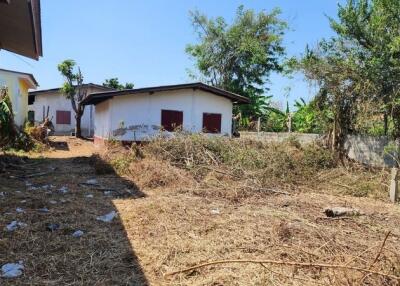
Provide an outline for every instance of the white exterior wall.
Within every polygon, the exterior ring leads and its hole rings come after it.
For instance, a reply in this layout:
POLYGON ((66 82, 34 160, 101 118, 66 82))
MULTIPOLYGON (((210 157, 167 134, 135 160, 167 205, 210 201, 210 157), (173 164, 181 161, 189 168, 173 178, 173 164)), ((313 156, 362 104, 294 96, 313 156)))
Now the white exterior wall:
POLYGON ((95 131, 95 136, 99 137, 100 138, 109 138, 110 136, 110 130, 111 119, 110 114, 111 116, 110 108, 111 100, 107 100, 107 101, 100 103, 95 106, 94 118, 95 126, 94 125, 95 131))
MULTIPOLYGON (((49 117, 52 121, 55 129, 55 135, 67 135, 75 131, 76 122, 74 110, 72 108, 71 101, 68 99, 58 91, 50 91, 35 95, 35 100, 34 104, 28 106, 28 110, 31 110, 35 112, 35 122, 39 123, 43 121, 43 109, 46 116, 48 106, 49 108, 49 117), (71 115, 71 124, 56 124, 56 111, 70 111, 71 115)), ((81 127, 83 136, 89 136, 93 135, 94 129, 94 106, 90 105, 85 107, 84 113, 81 119, 81 127)), ((88 94, 92 92, 105 91, 100 89, 95 89, 91 88, 93 89, 88 89, 88 94)))
POLYGON ((96 105, 95 110, 96 115, 95 120, 95 136, 105 139, 114 139, 126 141, 145 141, 159 133, 161 125, 161 110, 174 110, 183 112, 183 129, 188 132, 197 133, 202 132, 203 113, 218 113, 222 115, 221 122, 221 135, 231 136, 232 114, 233 103, 229 99, 210 93, 199 90, 187 89, 184 90, 157 92, 153 94, 146 93, 130 95, 117 96, 100 104, 96 105), (105 122, 109 119, 109 123, 105 122))

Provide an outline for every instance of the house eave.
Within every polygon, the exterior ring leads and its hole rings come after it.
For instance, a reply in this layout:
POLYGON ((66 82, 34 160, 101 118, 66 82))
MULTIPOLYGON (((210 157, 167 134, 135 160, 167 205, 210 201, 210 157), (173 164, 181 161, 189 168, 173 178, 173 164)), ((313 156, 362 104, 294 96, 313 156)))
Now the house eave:
POLYGON ((0 0, 0 48, 8 51, 28 57, 37 60, 42 54, 42 41, 40 0, 14 0, 10 1, 0 0))
POLYGON ((140 93, 148 93, 153 94, 158 92, 178 90, 187 89, 197 89, 209 92, 214 94, 220 96, 230 99, 233 103, 244 104, 249 103, 248 98, 239 95, 234 93, 211 86, 205 84, 200 82, 196 82, 198 83, 193 83, 173 85, 162 86, 141 88, 116 91, 103 92, 93 93, 89 94, 82 104, 87 105, 95 105, 100 103, 111 98, 118 96, 139 94, 140 93))

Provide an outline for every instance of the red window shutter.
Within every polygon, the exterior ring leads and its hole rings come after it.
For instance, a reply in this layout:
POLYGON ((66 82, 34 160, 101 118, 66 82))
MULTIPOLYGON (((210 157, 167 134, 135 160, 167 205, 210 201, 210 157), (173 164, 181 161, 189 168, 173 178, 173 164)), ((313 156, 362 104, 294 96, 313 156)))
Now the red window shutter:
POLYGON ((221 114, 213 113, 203 113, 203 131, 207 133, 221 133, 221 120, 222 116, 221 114))
POLYGON ((71 112, 69 111, 61 111, 57 110, 56 113, 56 124, 71 124, 71 112))
POLYGON ((181 111, 167 110, 161 110, 161 124, 164 129, 168 131, 172 132, 177 128, 181 127, 183 124, 183 112, 181 111))

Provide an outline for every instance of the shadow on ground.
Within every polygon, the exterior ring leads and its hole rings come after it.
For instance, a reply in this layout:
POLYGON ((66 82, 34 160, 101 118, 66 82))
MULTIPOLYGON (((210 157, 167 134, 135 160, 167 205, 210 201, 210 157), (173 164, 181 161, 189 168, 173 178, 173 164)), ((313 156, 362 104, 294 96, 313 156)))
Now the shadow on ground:
POLYGON ((50 141, 49 143, 50 147, 54 148, 56 150, 68 151, 70 150, 67 142, 61 141, 56 142, 50 141))
MULTIPOLYGON (((0 278, 0 285, 149 285, 134 250, 131 246, 120 218, 116 217, 110 222, 100 221, 96 218, 116 210, 112 200, 121 197, 139 199, 145 196, 137 186, 125 180, 112 172, 107 171, 100 175, 95 172, 99 157, 80 157, 61 159, 32 159, 0 155, 0 265, 22 261, 24 266, 23 274, 19 278, 8 279, 0 278), (13 221, 21 222, 27 225, 10 232, 5 230, 6 226, 13 221), (77 229, 84 232, 83 237, 77 238, 72 235, 77 229), (51 223, 60 227, 54 231, 46 230, 51 223)), ((100 162, 102 166, 106 166, 105 162, 100 162)))

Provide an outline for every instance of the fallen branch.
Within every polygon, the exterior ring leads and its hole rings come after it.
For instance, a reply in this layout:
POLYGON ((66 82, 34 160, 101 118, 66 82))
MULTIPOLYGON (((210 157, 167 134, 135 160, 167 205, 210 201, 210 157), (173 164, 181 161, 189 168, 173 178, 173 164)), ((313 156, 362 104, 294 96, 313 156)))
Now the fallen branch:
POLYGON ((371 269, 378 260, 382 252, 388 238, 391 233, 391 231, 388 231, 385 237, 377 254, 374 260, 370 265, 368 269, 371 269))
POLYGON ((398 276, 381 272, 363 268, 341 265, 317 263, 307 263, 286 261, 266 260, 222 260, 218 261, 213 261, 201 264, 180 270, 167 273, 163 276, 170 276, 190 271, 212 265, 222 264, 239 263, 245 263, 266 264, 281 265, 302 267, 307 268, 314 268, 312 267, 323 268, 337 269, 350 270, 357 271, 369 274, 381 276, 400 281, 400 277, 398 276))
POLYGON ((277 194, 291 195, 290 193, 283 191, 281 191, 273 189, 266 189, 260 188, 262 189, 258 189, 258 191, 269 192, 277 194))
MULTIPOLYGON (((370 264, 368 268, 369 270, 373 268, 374 265, 378 260, 382 252, 388 238, 391 233, 391 231, 388 231, 385 237, 377 254, 375 258, 371 264, 370 264)), ((371 273, 367 273, 361 278, 360 282, 360 286, 364 280, 369 276, 371 275, 371 273)))

